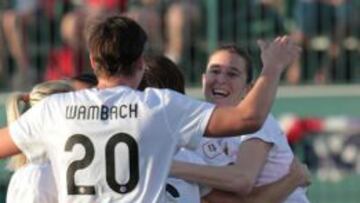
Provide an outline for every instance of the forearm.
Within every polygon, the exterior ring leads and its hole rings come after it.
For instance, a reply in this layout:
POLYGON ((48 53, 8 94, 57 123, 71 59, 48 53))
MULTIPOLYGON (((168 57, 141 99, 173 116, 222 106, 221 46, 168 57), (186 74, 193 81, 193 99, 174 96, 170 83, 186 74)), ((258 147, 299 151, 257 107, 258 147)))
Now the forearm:
POLYGON ((243 112, 243 117, 247 118, 250 120, 264 122, 266 118, 270 111, 273 102, 276 96, 276 93, 279 82, 280 77, 280 73, 269 72, 269 69, 265 69, 261 74, 254 85, 252 89, 243 100, 237 107, 239 109, 243 112))
POLYGON ((252 191, 245 199, 248 200, 245 202, 260 203, 261 203, 265 201, 269 203, 281 203, 298 187, 299 181, 296 176, 291 175, 293 174, 288 174, 281 179, 277 181, 263 186, 257 187, 255 187, 252 191))
POLYGON ((270 203, 280 203, 284 201, 297 187, 297 180, 293 177, 288 175, 276 182, 266 185, 259 187, 254 188, 250 194, 243 196, 233 193, 214 189, 206 196, 203 198, 209 203, 265 203, 263 202, 270 203))
POLYGON ((19 148, 16 146, 14 142, 10 136, 8 128, 4 128, 0 129, 0 159, 8 157, 12 155, 18 154, 21 152, 19 148))
POLYGON ((172 166, 170 174, 179 178, 209 186, 209 187, 216 188, 221 190, 233 192, 238 193, 249 193, 248 189, 249 181, 239 172, 235 169, 233 165, 227 166, 220 166, 222 167, 195 164, 184 162, 175 161, 172 166))

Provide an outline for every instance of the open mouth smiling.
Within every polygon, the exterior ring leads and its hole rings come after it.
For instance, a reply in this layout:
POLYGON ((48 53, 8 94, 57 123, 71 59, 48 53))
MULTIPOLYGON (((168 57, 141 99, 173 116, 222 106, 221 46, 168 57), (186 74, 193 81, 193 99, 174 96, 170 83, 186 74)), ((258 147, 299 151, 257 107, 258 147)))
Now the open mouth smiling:
POLYGON ((218 97, 223 98, 228 96, 231 94, 227 91, 222 89, 212 89, 212 94, 214 97, 218 97))

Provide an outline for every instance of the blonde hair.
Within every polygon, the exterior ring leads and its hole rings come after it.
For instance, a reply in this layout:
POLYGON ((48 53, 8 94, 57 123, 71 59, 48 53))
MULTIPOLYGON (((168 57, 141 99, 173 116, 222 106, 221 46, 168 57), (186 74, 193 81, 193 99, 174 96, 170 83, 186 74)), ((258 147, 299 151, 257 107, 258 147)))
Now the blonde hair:
MULTIPOLYGON (((8 125, 16 120, 23 113, 32 106, 44 98, 52 94, 73 91, 74 89, 69 82, 62 80, 57 80, 55 81, 50 81, 39 84, 33 87, 32 91, 30 93, 26 93, 16 92, 11 94, 8 99, 6 104, 6 108, 7 120, 8 125)), ((24 154, 19 154, 11 157, 7 165, 10 170, 17 170, 28 162, 24 154)))

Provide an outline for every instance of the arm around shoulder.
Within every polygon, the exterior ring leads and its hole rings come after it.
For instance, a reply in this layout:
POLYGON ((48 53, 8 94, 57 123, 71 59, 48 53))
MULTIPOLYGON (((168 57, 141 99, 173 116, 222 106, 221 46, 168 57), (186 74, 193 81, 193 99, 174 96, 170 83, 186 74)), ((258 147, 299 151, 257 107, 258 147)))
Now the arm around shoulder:
POLYGON ((0 129, 0 159, 1 159, 17 154, 21 152, 19 148, 17 147, 15 143, 12 139, 9 130, 10 129, 6 127, 0 129))

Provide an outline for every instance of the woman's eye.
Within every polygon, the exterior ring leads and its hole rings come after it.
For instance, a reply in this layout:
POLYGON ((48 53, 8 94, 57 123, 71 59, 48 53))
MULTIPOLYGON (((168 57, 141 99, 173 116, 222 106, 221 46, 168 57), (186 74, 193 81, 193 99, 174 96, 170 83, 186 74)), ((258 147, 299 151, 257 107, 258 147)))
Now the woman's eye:
POLYGON ((221 72, 218 70, 210 70, 209 73, 214 74, 219 74, 221 72))
POLYGON ((227 74, 228 76, 229 77, 231 78, 238 77, 239 74, 235 73, 229 73, 227 74))

